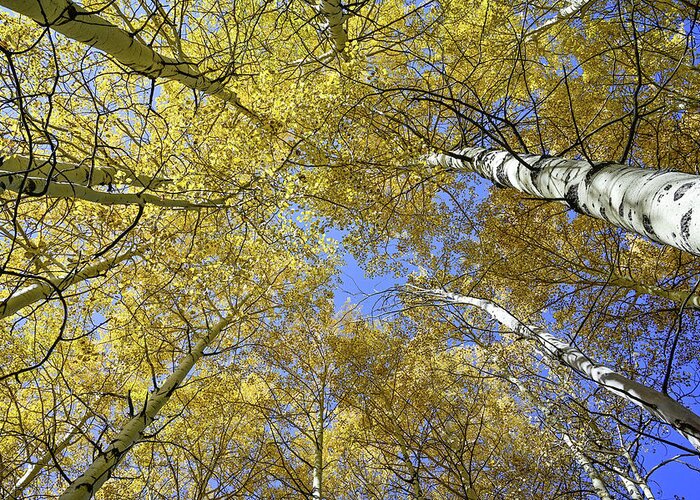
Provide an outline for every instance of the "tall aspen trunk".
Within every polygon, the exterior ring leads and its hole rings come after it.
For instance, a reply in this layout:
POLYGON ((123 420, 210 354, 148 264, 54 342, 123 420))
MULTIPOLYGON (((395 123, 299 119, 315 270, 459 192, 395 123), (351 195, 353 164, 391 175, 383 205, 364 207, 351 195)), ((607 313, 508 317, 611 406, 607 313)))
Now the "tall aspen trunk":
POLYGON ((24 173, 7 172, 0 170, 0 194, 7 190, 31 197, 38 197, 78 199, 104 205, 134 205, 141 206, 150 205, 170 208, 189 209, 216 206, 224 201, 219 200, 209 203, 199 204, 187 200, 173 199, 166 199, 147 193, 113 193, 95 190, 84 185, 50 180, 40 177, 31 177, 24 173))
POLYGON ((315 447, 312 490, 312 500, 322 500, 323 496, 323 469, 324 465, 323 454, 324 438, 325 416, 325 381, 321 388, 321 395, 319 399, 316 417, 316 427, 314 430, 314 443, 315 447))
POLYGON ((328 25, 328 29, 335 53, 342 55, 348 40, 348 36, 343 26, 344 18, 340 0, 322 0, 318 6, 318 11, 327 18, 328 25))
POLYGON ((194 365, 202 356, 205 348, 213 342, 227 325, 231 323, 232 319, 224 318, 209 330, 206 334, 180 362, 172 374, 168 377, 160 388, 150 393, 147 403, 140 413, 129 420, 122 429, 112 441, 105 451, 101 453, 84 473, 73 481, 68 488, 58 499, 62 500, 88 500, 111 476, 114 470, 129 450, 143 439, 145 430, 154 420, 163 406, 167 403, 174 392, 184 381, 194 365))
POLYGON ((650 488, 646 480, 642 477, 636 464, 628 450, 623 444, 622 449, 633 475, 635 480, 634 482, 636 486, 638 486, 640 491, 641 490, 645 500, 655 500, 655 497, 650 488))
POLYGON ((50 277, 36 284, 18 290, 0 302, 0 318, 6 317, 41 300, 48 299, 55 293, 64 291, 71 286, 104 273, 116 265, 138 255, 139 251, 132 251, 113 258, 102 259, 92 264, 60 277, 50 277))
POLYGON ((618 475, 628 493, 631 500, 643 500, 643 499, 634 481, 633 481, 628 477, 621 471, 618 474, 618 475))
POLYGON ((130 34, 94 13, 88 11, 69 0, 0 0, 0 6, 4 7, 31 18, 42 26, 46 26, 72 39, 89 45, 107 54, 123 65, 138 73, 154 79, 160 78, 176 81, 190 88, 229 102, 250 118, 258 120, 257 116, 243 105, 235 94, 227 89, 221 81, 211 80, 194 65, 161 55, 148 46, 141 43, 130 34))
POLYGON ((700 417, 690 410, 660 391, 647 387, 620 374, 607 367, 592 360, 575 347, 557 338, 538 327, 524 324, 503 308, 488 300, 465 296, 438 290, 424 290, 423 292, 446 302, 458 305, 470 305, 481 309, 497 321, 520 336, 534 342, 538 350, 551 360, 558 362, 596 383, 610 392, 644 409, 656 418, 674 428, 689 441, 700 452, 700 417))
POLYGON ((536 198, 562 202, 577 212, 600 219, 621 228, 644 236, 650 239, 700 256, 700 176, 683 173, 648 169, 612 164, 594 164, 584 161, 525 154, 515 155, 508 152, 475 147, 444 154, 433 154, 427 157, 428 164, 444 167, 454 171, 474 172, 502 187, 511 187, 536 198))
POLYGON ((88 187, 95 186, 106 186, 119 184, 130 185, 143 188, 147 187, 154 188, 162 185, 168 181, 166 179, 137 175, 113 167, 99 166, 92 166, 88 164, 77 164, 35 159, 20 155, 15 155, 8 158, 0 159, 0 175, 5 174, 24 174, 28 177, 41 178, 53 181, 88 187))
POLYGON ((88 419, 90 415, 88 412, 68 433, 66 433, 61 441, 56 444, 54 448, 44 454, 38 461, 28 468, 25 474, 18 480, 13 489, 7 496, 7 500, 15 500, 21 498, 23 490, 28 487, 31 483, 43 470, 53 458, 59 455, 73 442, 73 438, 80 432, 82 427, 88 419))
POLYGON ((641 294, 651 295, 667 299, 675 302, 680 305, 685 303, 685 307, 690 308, 700 309, 700 295, 680 290, 668 290, 655 285, 647 285, 625 277, 615 275, 607 282, 611 285, 629 289, 641 294))
POLYGON ((551 18, 545 21, 540 25, 528 32, 525 37, 526 40, 539 37, 546 31, 554 26, 574 17, 583 15, 588 8, 595 0, 570 0, 568 4, 560 10, 551 18))
MULTIPOLYGON (((609 493, 605 484, 600 475, 589 458, 582 452, 579 445, 573 441, 567 431, 562 429, 561 423, 556 421, 550 423, 545 416, 544 421, 546 425, 556 437, 562 436, 563 441, 572 452, 574 458, 582 467, 591 480, 593 487, 600 498, 610 498, 609 493)), ((640 495, 635 482, 630 479, 623 471, 609 465, 606 466, 615 471, 627 490, 632 500, 643 500, 640 495)), ((510 375, 499 375, 505 380, 517 387, 523 397, 527 400, 535 407, 539 406, 531 391, 528 390, 521 381, 510 375)), ((627 453, 626 457, 630 463, 631 468, 634 464, 627 453)), ((626 449, 621 440, 621 446, 625 453, 626 449)))
POLYGON ((563 433, 563 440, 571 451, 575 459, 584 470, 590 479, 595 492, 601 500, 612 500, 612 499, 602 478, 591 462, 579 448, 567 433, 563 433))

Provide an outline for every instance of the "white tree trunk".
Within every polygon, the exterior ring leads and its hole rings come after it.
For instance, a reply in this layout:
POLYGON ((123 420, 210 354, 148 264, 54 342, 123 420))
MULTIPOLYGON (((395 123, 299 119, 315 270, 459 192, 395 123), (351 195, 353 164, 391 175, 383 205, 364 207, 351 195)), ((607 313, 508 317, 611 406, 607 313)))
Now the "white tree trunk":
POLYGON ((136 175, 119 170, 113 167, 97 166, 92 167, 88 164, 77 164, 58 162, 53 163, 48 160, 33 159, 20 155, 15 155, 8 158, 0 158, 0 174, 25 174, 29 177, 49 179, 53 181, 88 187, 94 186, 129 185, 145 188, 155 188, 169 181, 165 179, 136 175))
POLYGON ((99 455, 86 471, 72 482, 67 490, 60 496, 58 500, 87 500, 108 480, 117 466, 129 450, 143 439, 145 430, 154 420, 163 406, 167 403, 174 392, 183 382, 196 362, 202 357, 205 348, 212 343, 232 320, 228 318, 224 318, 209 330, 206 334, 180 362, 172 374, 168 377, 160 388, 150 394, 146 404, 142 411, 128 421, 119 433, 111 442, 107 449, 99 455))
MULTIPOLYGON (((544 410, 545 417, 543 421, 555 437, 562 436, 564 441, 573 453, 574 457, 588 475, 592 482, 594 488, 601 498, 609 498, 609 493, 605 484, 591 461, 581 450, 578 444, 573 441, 568 433, 562 427, 562 422, 555 419, 548 421, 547 416, 549 412, 544 410)), ((635 482, 623 471, 609 464, 605 466, 615 471, 627 490, 632 500, 643 500, 640 495, 635 482)), ((523 397, 534 407, 540 407, 541 403, 534 397, 533 392, 527 389, 521 381, 511 375, 503 374, 498 375, 508 381, 516 387, 517 387, 523 397)), ((633 471, 637 469, 625 447, 620 436, 622 450, 633 471)))
POLYGON ((568 5, 556 13, 555 16, 547 20, 540 25, 530 31, 526 35, 526 39, 539 37, 543 32, 556 25, 573 17, 582 15, 595 0, 571 0, 568 5))
POLYGON ((639 487, 643 494, 645 500, 656 500, 648 484, 646 479, 642 477, 637 466, 628 449, 621 442, 621 447, 631 470, 633 474, 635 479, 634 484, 639 487))
POLYGON ((584 470, 590 479, 594 490, 601 500, 612 500, 605 484, 605 483, 596 469, 589 459, 585 455, 567 433, 563 433, 563 440, 571 451, 575 459, 584 470))
POLYGON ((136 250, 113 258, 101 259, 90 265, 79 269, 60 277, 51 277, 36 284, 18 290, 5 299, 0 302, 0 319, 13 314, 25 307, 29 306, 41 300, 49 299, 54 293, 63 291, 75 284, 97 276, 105 272, 114 266, 139 254, 136 250))
POLYGON ((658 286, 640 283, 628 278, 614 275, 607 284, 633 290, 640 294, 646 294, 664 298, 678 303, 679 305, 684 304, 686 308, 700 309, 700 295, 678 290, 667 290, 658 286))
POLYGON ((148 46, 141 43, 128 33, 95 14, 88 11, 69 0, 0 0, 0 5, 21 14, 31 18, 42 26, 47 26, 71 39, 85 43, 109 55, 125 66, 141 74, 151 78, 162 78, 179 82, 185 86, 231 103, 249 117, 258 120, 257 116, 244 106, 235 94, 227 89, 222 82, 212 81, 199 71, 194 65, 161 55, 148 46))
POLYGON ((223 200, 216 200, 209 203, 198 204, 187 200, 173 199, 166 199, 147 193, 112 193, 95 190, 79 184, 52 181, 48 182, 46 178, 28 177, 25 173, 4 172, 0 169, 0 194, 7 190, 29 196, 45 196, 51 198, 72 198, 105 205, 138 205, 142 206, 149 205, 171 208, 190 209, 218 206, 223 200))
POLYGON ((619 477, 628 493, 631 500, 643 500, 643 499, 638 489, 636 484, 622 471, 616 471, 619 477))
POLYGON ((343 26, 344 20, 341 4, 339 0, 322 0, 318 6, 318 11, 326 17, 328 23, 327 27, 336 54, 342 54, 346 45, 348 40, 348 36, 343 26))
POLYGON ((477 147, 456 151, 449 154, 432 154, 426 159, 429 164, 463 172, 474 172, 501 186, 514 188, 537 198, 560 201, 576 211, 605 221, 616 226, 642 235, 660 243, 672 246, 696 255, 700 255, 700 176, 676 172, 655 170, 612 164, 596 165, 583 161, 524 154, 519 155, 477 147))
POLYGON ((54 448, 47 452, 34 464, 28 467, 26 472, 17 482, 13 490, 8 495, 7 500, 14 500, 22 497, 22 492, 42 471, 51 460, 58 455, 73 442, 73 438, 82 431, 82 427, 91 415, 88 413, 66 434, 60 442, 56 444, 54 448))
POLYGON ((534 342, 538 350, 550 359, 558 362, 600 385, 604 389, 646 410, 656 418, 668 424, 689 440, 695 448, 700 451, 700 417, 690 410, 663 393, 638 383, 592 360, 575 347, 557 338, 538 327, 524 324, 503 308, 488 300, 465 296, 438 290, 425 290, 425 292, 448 303, 475 306, 488 313, 491 317, 517 334, 534 342))
POLYGON ((324 465, 323 456, 325 417, 325 384, 322 384, 317 413, 316 418, 316 427, 314 430, 314 444, 315 448, 313 474, 312 495, 312 500, 322 500, 323 496, 323 469, 324 465))

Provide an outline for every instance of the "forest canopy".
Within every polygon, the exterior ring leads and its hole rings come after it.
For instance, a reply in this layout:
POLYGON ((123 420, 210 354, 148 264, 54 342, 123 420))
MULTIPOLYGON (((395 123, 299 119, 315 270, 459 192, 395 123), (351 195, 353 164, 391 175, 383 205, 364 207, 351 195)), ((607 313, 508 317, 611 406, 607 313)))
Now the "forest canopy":
POLYGON ((679 485, 661 480, 665 469, 700 485, 700 259, 700 8, 694 0, 567 0, 550 2, 491 0, 360 1, 318 0, 0 0, 0 497, 5 498, 288 498, 645 499, 671 495, 679 485), (382 276, 385 287, 346 295, 351 281, 382 276))

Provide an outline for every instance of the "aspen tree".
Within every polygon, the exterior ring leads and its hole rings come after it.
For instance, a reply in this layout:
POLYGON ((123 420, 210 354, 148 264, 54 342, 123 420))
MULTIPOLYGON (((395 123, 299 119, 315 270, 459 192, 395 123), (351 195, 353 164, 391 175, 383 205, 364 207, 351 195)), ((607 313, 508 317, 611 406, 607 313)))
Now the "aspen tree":
POLYGON ((572 345, 557 338, 540 327, 529 326, 517 319, 505 309, 490 301, 439 290, 423 290, 425 294, 446 302, 461 305, 470 305, 481 309, 494 319, 522 337, 534 342, 536 348, 553 361, 559 362, 577 373, 590 379, 608 391, 642 408, 661 421, 669 425, 686 438, 696 449, 700 450, 700 416, 663 393, 643 385, 591 359, 572 345))
POLYGON ((690 174, 652 170, 613 164, 594 164, 584 161, 534 155, 517 155, 504 151, 493 151, 483 148, 470 148, 445 154, 433 154, 426 159, 429 164, 443 167, 453 171, 474 172, 501 186, 513 188, 546 201, 555 201, 566 204, 574 211, 597 218, 660 243, 672 246, 696 255, 700 255, 700 219, 693 213, 700 194, 700 176, 690 174))

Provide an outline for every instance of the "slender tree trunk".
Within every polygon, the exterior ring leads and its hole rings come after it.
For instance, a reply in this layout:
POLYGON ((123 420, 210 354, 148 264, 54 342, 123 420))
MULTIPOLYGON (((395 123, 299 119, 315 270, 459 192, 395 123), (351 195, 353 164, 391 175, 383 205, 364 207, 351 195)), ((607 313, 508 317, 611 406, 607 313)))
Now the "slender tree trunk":
POLYGON ((0 0, 0 6, 4 7, 31 18, 42 26, 47 26, 71 39, 85 43, 107 54, 120 63, 136 72, 151 78, 162 78, 179 82, 185 86, 231 103, 248 117, 258 120, 257 116, 243 105, 235 94, 227 89, 221 81, 212 81, 194 65, 161 55, 148 46, 137 41, 132 35, 99 16, 86 10, 69 0, 0 0))
MULTIPOLYGON (((562 436, 565 443, 570 449, 576 460, 583 468, 591 480, 596 493, 602 498, 610 498, 605 484, 589 458, 585 456, 578 445, 574 443, 567 431, 562 429, 561 422, 555 421, 550 423, 545 416, 544 422, 547 427, 551 429, 552 434, 558 438, 562 436)), ((521 381, 512 376, 502 374, 501 377, 517 387, 523 397, 531 403, 534 407, 538 407, 539 403, 533 395, 533 393, 527 389, 521 381)), ((642 500, 635 483, 622 471, 608 465, 611 469, 615 471, 625 486, 632 500, 642 500)), ((626 457, 630 463, 630 467, 635 465, 627 454, 626 457)), ((621 446, 625 453, 627 450, 621 440, 621 446)))
POLYGON ((317 415, 316 416, 316 427, 314 430, 314 443, 315 447, 313 472, 312 497, 313 500, 322 500, 323 496, 323 469, 324 465, 323 454, 324 438, 325 416, 325 383, 322 383, 321 394, 319 399, 317 415))
POLYGON ((700 417, 687 408, 663 393, 638 383, 592 360, 576 348, 535 326, 527 326, 503 308, 488 300, 464 296, 439 290, 425 290, 424 292, 449 303, 475 306, 488 313, 491 317, 517 334, 535 343, 538 350, 547 357, 568 367, 577 373, 595 382, 608 391, 646 410, 656 418, 668 424, 689 440, 694 447, 700 451, 700 417))
MULTIPOLYGON (((408 449, 403 439, 400 435, 397 435, 397 439, 399 440, 402 456, 410 474, 410 482, 412 498, 416 500, 424 500, 425 496, 422 490, 418 470, 414 464, 412 463, 408 449)), ((401 431, 397 429, 397 433, 401 431)))
POLYGON ((571 451, 575 459, 584 470, 590 479, 595 492, 601 500, 612 500, 605 484, 600 475, 591 462, 581 451, 568 434, 564 432, 563 436, 563 440, 571 451))
POLYGON ((15 155, 8 158, 0 159, 0 174, 24 174, 29 177, 49 179, 52 181, 88 187, 95 186, 107 186, 120 184, 146 188, 155 188, 169 181, 165 179, 136 175, 112 167, 98 166, 92 166, 88 164, 76 164, 33 159, 19 155, 15 155), (122 179, 117 177, 122 173, 122 179))
POLYGON ((21 309, 41 300, 49 299, 54 293, 63 291, 75 284, 97 276, 105 272, 114 266, 135 256, 139 255, 139 251, 131 251, 117 257, 99 260, 88 266, 70 273, 61 277, 52 277, 30 286, 19 290, 14 293, 0 303, 0 319, 15 313, 21 309))
POLYGON ((556 15, 530 31, 526 35, 526 39, 537 38, 547 30, 556 25, 573 17, 582 15, 595 0, 571 0, 567 6, 558 11, 556 15))
POLYGON ((348 36, 343 26, 344 18, 340 0, 322 0, 318 6, 318 11, 326 17, 328 24, 328 30, 330 34, 330 38, 333 44, 335 53, 342 55, 348 40, 348 36))
POLYGON ((525 154, 519 155, 476 147, 452 152, 448 154, 432 154, 426 159, 429 164, 442 166, 455 171, 474 172, 502 187, 511 187, 537 198, 562 202, 575 211, 603 220, 616 226, 696 255, 700 255, 700 176, 682 173, 647 169, 613 164, 594 164, 584 161, 525 154))
POLYGON ((105 205, 135 205, 140 206, 151 205, 169 208, 194 209, 213 206, 217 206, 224 201, 218 200, 208 203, 201 204, 179 199, 166 199, 147 193, 113 193, 98 191, 82 185, 64 182, 49 181, 45 178, 30 177, 23 173, 6 172, 0 171, 0 194, 7 190, 31 197, 45 196, 51 198, 72 198, 105 205))
POLYGON ((161 387, 151 393, 145 406, 139 414, 130 419, 110 444, 106 450, 99 455, 86 471, 72 482, 67 490, 60 496, 60 500, 87 500, 110 478, 114 470, 129 450, 143 439, 145 430, 154 420, 163 406, 167 403, 174 392, 184 381, 194 365, 202 356, 205 348, 212 343, 232 320, 225 318, 210 329, 207 333, 179 363, 175 370, 165 381, 161 387))
POLYGON ((24 475, 19 479, 14 488, 9 494, 7 500, 15 500, 21 498, 23 490, 38 476, 52 459, 58 455, 71 444, 73 439, 81 430, 81 428, 89 418, 89 414, 86 414, 64 437, 54 448, 44 454, 34 465, 29 467, 24 475))
POLYGON ((658 286, 643 284, 628 278, 614 275, 609 281, 609 285, 617 286, 633 290, 637 293, 651 295, 667 299, 675 302, 679 304, 685 304, 685 307, 690 308, 700 309, 700 295, 680 290, 668 290, 658 286))
POLYGON ((622 441, 622 435, 618 426, 618 434, 620 437, 621 448, 634 477, 634 483, 641 491, 645 500, 655 500, 655 498, 645 479, 641 475, 637 466, 628 449, 622 441))
POLYGON ((622 471, 617 471, 618 476, 622 482, 628 492, 630 500, 643 500, 643 499, 634 481, 633 481, 622 471))

